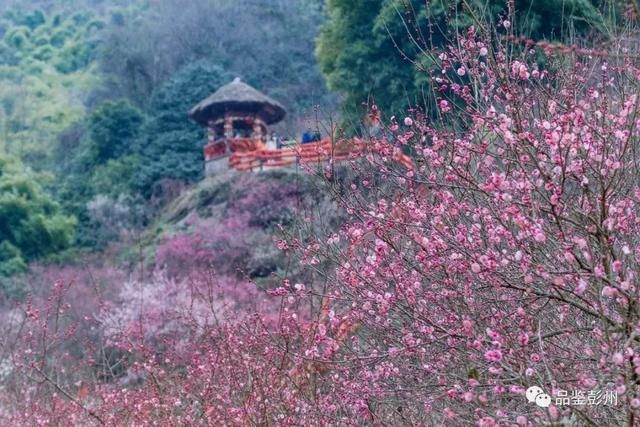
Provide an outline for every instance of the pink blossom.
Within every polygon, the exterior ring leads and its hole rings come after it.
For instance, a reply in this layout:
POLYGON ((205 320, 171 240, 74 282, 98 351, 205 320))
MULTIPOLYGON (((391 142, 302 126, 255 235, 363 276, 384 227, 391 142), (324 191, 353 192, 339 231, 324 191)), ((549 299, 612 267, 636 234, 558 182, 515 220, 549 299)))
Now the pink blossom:
POLYGON ((502 353, 501 351, 496 349, 491 349, 493 350, 486 351, 484 355, 487 360, 491 362, 498 362, 502 360, 502 353))
POLYGON ((624 357, 622 353, 618 352, 617 352, 612 355, 612 362, 616 365, 622 365, 624 362, 624 357))
POLYGON ((497 425, 495 419, 489 416, 485 416, 479 420, 478 425, 480 427, 494 427, 497 425))
POLYGON ((581 278, 580 280, 579 278, 578 284, 575 289, 575 292, 580 295, 581 294, 585 291, 588 285, 586 281, 585 280, 581 278))
POLYGON ((321 324, 319 325, 318 326, 318 334, 322 337, 326 335, 326 329, 325 325, 321 324))
POLYGON ((617 260, 612 263, 612 270, 617 273, 619 273, 622 269, 622 262, 619 260, 617 260))
POLYGON ((456 413, 452 410, 450 408, 446 407, 443 412, 444 412, 445 416, 448 419, 452 419, 457 417, 456 413))
POLYGON ((525 80, 529 78, 530 74, 526 65, 523 63, 519 61, 514 61, 511 68, 512 72, 513 75, 518 77, 522 80, 525 80))
POLYGON ((565 261, 569 262, 567 263, 571 263, 575 262, 575 258, 573 254, 569 251, 566 251, 564 255, 565 261))
POLYGON ((585 249, 587 246, 587 241, 583 238, 577 238, 575 241, 575 242, 580 249, 585 249))
POLYGON ((546 237, 543 231, 541 230, 536 230, 534 234, 534 240, 537 242, 544 242, 546 241, 546 237))

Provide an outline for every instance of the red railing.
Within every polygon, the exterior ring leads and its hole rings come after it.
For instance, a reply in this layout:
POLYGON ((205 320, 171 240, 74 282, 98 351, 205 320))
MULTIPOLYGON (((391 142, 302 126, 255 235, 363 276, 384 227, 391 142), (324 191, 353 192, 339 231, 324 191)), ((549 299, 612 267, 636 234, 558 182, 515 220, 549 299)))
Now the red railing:
MULTIPOLYGON (((330 160, 341 161, 353 159, 363 155, 366 148, 365 141, 355 138, 351 140, 338 141, 334 144, 328 139, 317 142, 297 145, 291 148, 267 149, 259 140, 249 139, 233 139, 229 141, 229 148, 232 153, 229 158, 229 167, 241 171, 248 171, 266 167, 278 167, 296 164, 304 164, 325 162, 330 160)), ((225 155, 224 144, 221 151, 219 142, 205 147, 205 157, 207 161, 225 155)), ((394 158, 408 169, 414 169, 414 164, 411 158, 399 152, 394 158)))
POLYGON ((205 161, 210 161, 225 155, 226 151, 226 145, 224 141, 216 141, 205 146, 203 150, 204 152, 205 161))

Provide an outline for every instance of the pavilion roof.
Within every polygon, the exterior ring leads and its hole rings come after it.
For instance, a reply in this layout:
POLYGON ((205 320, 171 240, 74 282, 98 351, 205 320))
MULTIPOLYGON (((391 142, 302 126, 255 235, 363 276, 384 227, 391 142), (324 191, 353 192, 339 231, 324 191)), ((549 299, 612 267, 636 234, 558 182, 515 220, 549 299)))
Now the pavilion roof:
POLYGON ((268 124, 272 124, 280 121, 286 116, 286 111, 281 104, 246 83, 242 82, 240 78, 236 78, 230 83, 221 87, 211 95, 200 102, 190 110, 189 114, 195 121, 206 126, 209 120, 214 120, 223 116, 227 111, 252 113, 263 120, 268 124))

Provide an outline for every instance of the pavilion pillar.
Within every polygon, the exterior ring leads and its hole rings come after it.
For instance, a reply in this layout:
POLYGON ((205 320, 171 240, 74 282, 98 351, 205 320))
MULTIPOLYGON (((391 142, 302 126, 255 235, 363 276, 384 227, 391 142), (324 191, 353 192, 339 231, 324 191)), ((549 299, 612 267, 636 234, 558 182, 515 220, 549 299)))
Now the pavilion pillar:
POLYGON ((233 119, 231 115, 227 113, 224 117, 224 135, 226 140, 225 147, 225 151, 227 152, 229 151, 229 147, 230 139, 233 138, 233 119))
POLYGON ((263 129, 264 129, 263 122, 260 120, 256 118, 253 123, 253 132, 254 138, 258 139, 258 140, 262 141, 264 136, 263 129))
POLYGON ((226 138, 232 138, 233 136, 233 119, 231 115, 230 114, 226 114, 224 118, 224 134, 226 138))
POLYGON ((208 121, 207 132, 207 140, 208 144, 213 144, 215 141, 215 132, 214 123, 213 119, 208 121))

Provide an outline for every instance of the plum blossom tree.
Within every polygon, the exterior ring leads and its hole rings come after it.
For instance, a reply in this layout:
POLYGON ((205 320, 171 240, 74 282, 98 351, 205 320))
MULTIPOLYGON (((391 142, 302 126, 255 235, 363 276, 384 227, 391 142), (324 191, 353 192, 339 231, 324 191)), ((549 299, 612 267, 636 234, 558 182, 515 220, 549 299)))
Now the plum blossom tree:
POLYGON ((429 424, 527 425, 563 419, 587 425, 623 424, 631 426, 638 422, 638 320, 638 204, 640 196, 638 168, 638 63, 622 45, 620 54, 550 45, 482 39, 472 28, 452 46, 440 53, 433 77, 440 114, 435 122, 415 111, 403 128, 393 124, 396 146, 380 140, 375 144, 374 171, 342 199, 352 216, 340 235, 342 250, 331 240, 309 245, 308 256, 334 259, 337 270, 323 294, 329 305, 328 325, 318 328, 316 343, 307 352, 328 365, 338 400, 369 423, 419 423, 427 417, 429 424), (616 405, 550 406, 547 410, 528 403, 522 394, 530 386, 539 385, 554 395, 560 390, 608 390, 618 395, 616 405), (403 173, 386 162, 400 145, 415 151, 416 169, 403 173), (540 70, 534 58, 541 49, 546 53, 547 67, 540 70), (347 325, 354 330, 343 345, 334 344, 347 325), (372 186, 382 174, 387 183, 372 186))

